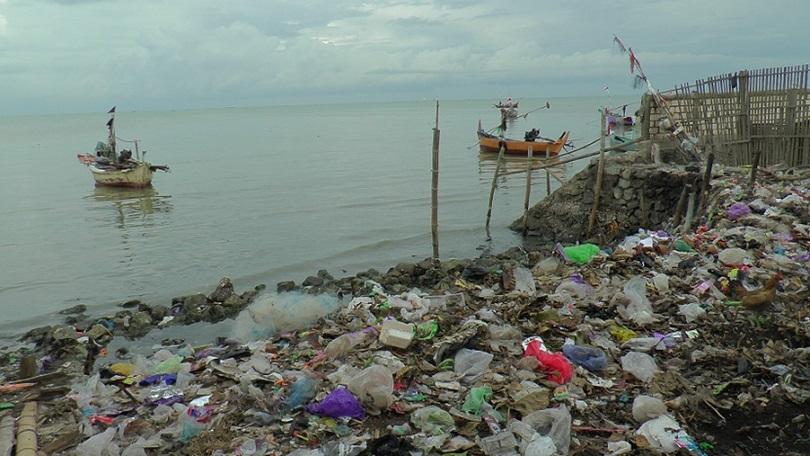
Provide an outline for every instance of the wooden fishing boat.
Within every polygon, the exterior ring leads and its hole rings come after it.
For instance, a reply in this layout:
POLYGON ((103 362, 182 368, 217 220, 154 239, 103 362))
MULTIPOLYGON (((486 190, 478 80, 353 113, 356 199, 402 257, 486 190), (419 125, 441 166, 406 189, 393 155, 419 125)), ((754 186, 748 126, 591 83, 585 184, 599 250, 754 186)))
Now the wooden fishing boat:
POLYGON ((96 186, 137 188, 150 187, 154 171, 159 170, 168 171, 169 167, 162 165, 152 165, 141 158, 146 152, 141 153, 138 147, 138 141, 122 141, 135 143, 135 158, 132 157, 132 150, 122 150, 119 154, 116 150, 116 139, 120 139, 115 136, 114 123, 115 106, 109 112, 111 117, 107 124, 109 132, 107 143, 99 142, 96 147, 96 154, 78 154, 78 160, 83 164, 87 165, 94 179, 96 186))
POLYGON ((545 155, 554 156, 558 155, 568 140, 569 136, 569 132, 565 131, 558 139, 554 140, 540 139, 533 141, 525 141, 501 138, 479 129, 478 134, 479 143, 481 152, 492 153, 499 153, 501 141, 506 145, 505 153, 515 155, 527 155, 530 146, 534 156, 541 156, 545 155))

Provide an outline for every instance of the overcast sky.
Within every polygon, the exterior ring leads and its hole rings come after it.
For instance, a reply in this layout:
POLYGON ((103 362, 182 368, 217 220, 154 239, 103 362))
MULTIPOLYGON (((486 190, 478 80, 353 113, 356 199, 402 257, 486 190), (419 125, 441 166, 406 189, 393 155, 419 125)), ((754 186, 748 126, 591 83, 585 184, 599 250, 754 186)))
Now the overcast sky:
POLYGON ((101 111, 114 104, 128 110, 166 109, 327 102, 516 97, 599 96, 606 84, 613 94, 633 93, 628 61, 611 43, 614 32, 633 47, 655 86, 663 89, 695 78, 747 68, 810 62, 810 1, 798 0, 606 0, 415 0, 411 1, 299 0, 0 0, 0 114, 101 111))

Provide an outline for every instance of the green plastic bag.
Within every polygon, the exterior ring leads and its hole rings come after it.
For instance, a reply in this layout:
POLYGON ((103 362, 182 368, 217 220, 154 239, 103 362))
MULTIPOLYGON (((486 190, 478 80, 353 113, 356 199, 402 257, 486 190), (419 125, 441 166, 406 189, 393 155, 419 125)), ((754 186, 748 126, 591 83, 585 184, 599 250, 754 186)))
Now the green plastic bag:
POLYGON ((183 359, 180 355, 175 355, 165 360, 156 366, 153 373, 156 374, 164 374, 177 373, 180 367, 180 365, 183 359))
POLYGON ((462 411, 476 415, 480 415, 483 403, 491 397, 493 393, 492 389, 488 385, 483 387, 475 387, 470 390, 467 395, 464 403, 462 406, 462 411))
POLYGON ((687 244, 687 243, 680 239, 677 239, 674 244, 674 248, 676 251, 683 252, 692 252, 694 251, 692 247, 687 244))
POLYGON ((600 252, 599 247, 593 244, 587 243, 586 244, 564 247, 563 252, 566 258, 580 265, 584 265, 591 261, 592 258, 600 252))
POLYGON ((415 338, 418 340, 430 340, 434 338, 437 333, 439 328, 438 324, 435 320, 431 320, 417 325, 415 332, 415 338))

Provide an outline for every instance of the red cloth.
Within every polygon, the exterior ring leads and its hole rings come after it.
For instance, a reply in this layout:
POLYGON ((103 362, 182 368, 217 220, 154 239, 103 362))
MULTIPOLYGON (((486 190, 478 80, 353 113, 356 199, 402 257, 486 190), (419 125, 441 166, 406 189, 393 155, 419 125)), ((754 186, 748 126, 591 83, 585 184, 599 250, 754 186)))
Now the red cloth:
POLYGON ((548 380, 561 385, 566 383, 571 380, 573 374, 573 370, 572 366, 566 357, 560 353, 553 353, 542 350, 538 341, 534 340, 527 345, 524 353, 524 357, 534 357, 540 364, 537 368, 546 372, 548 380))

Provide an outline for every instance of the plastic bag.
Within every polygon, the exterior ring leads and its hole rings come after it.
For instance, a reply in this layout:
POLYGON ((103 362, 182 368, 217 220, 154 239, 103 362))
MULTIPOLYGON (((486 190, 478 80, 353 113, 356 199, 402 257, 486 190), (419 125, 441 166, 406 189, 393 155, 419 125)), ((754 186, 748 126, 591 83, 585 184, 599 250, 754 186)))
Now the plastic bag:
POLYGON ((434 435, 447 434, 455 428, 455 423, 453 417, 447 412, 436 406, 428 406, 417 410, 412 413, 410 417, 410 421, 423 432, 434 435))
POLYGON ((336 310, 339 304, 337 297, 326 294, 317 295, 297 292, 287 292, 285 293, 264 293, 260 295, 243 311, 237 316, 233 325, 232 334, 234 338, 243 341, 265 339, 277 333, 303 328, 319 318, 336 310))
POLYGON ((679 448, 676 444, 676 439, 681 435, 687 435, 678 422, 668 415, 664 415, 645 422, 636 432, 636 434, 644 436, 653 449, 657 449, 666 453, 675 453, 679 448))
POLYGON ((599 247, 593 244, 587 243, 578 245, 565 247, 562 250, 566 259, 580 265, 583 265, 589 263, 593 257, 597 255, 600 251, 599 247))
POLYGON ((536 285, 531 271, 522 267, 516 267, 513 272, 515 280, 515 292, 532 296, 536 293, 536 285))
POLYGON ((564 455, 568 455, 571 438, 571 423, 572 419, 568 409, 564 404, 558 408, 552 408, 534 412, 524 417, 521 421, 532 428, 542 436, 546 436, 551 438, 555 445, 558 453, 564 455))
POLYGON ((723 250, 718 254, 718 258, 720 262, 728 266, 735 266, 745 264, 749 256, 748 251, 740 248, 728 248, 723 250))
POLYGON ((467 395, 464 403, 462 406, 462 411, 479 416, 481 412, 481 408, 484 402, 492 396, 493 392, 490 386, 486 386, 482 387, 477 387, 471 388, 467 395))
POLYGON ((592 294, 594 289, 586 282, 580 274, 574 274, 559 284, 554 293, 559 294, 566 292, 573 297, 584 298, 592 294))
POLYGON ((644 395, 639 395, 634 400, 632 407, 632 415, 637 422, 642 423, 667 413, 667 408, 663 401, 655 397, 644 395))
POLYGON ((653 282, 657 290, 660 292, 669 291, 669 277, 665 274, 656 273, 653 277, 653 282))
POLYGON ((533 357, 539 361, 538 369, 545 371, 547 374, 547 380, 560 384, 564 384, 571 380, 573 373, 573 369, 570 363, 565 356, 559 353, 554 353, 548 352, 538 339, 534 339, 525 344, 524 357, 533 357))
POLYGON ((314 398, 318 391, 319 382, 315 379, 307 375, 302 375, 291 385, 290 390, 284 403, 285 406, 291 409, 296 409, 302 407, 307 403, 314 398))
POLYGON ((660 371, 657 366, 654 359, 650 356, 644 353, 636 352, 629 352, 621 358, 622 369, 627 372, 631 373, 633 376, 646 383, 652 380, 655 373, 660 371))
POLYGON ((325 348, 325 352, 329 358, 335 359, 340 358, 351 352, 356 347, 362 345, 366 345, 372 342, 377 336, 377 330, 372 326, 360 331, 344 334, 330 341, 325 348))
POLYGON ((733 204, 728 208, 727 212, 727 216, 729 220, 735 221, 751 213, 750 207, 746 203, 738 202, 733 204))
POLYGON ((679 305, 679 309, 678 313, 685 317, 686 322, 691 323, 706 315, 706 311, 697 303, 691 303, 687 304, 679 305))
POLYGON ((394 401, 393 392, 393 377, 390 371, 383 366, 373 365, 361 371, 348 382, 348 387, 351 392, 355 394, 366 408, 368 413, 373 415, 377 415, 382 411, 388 409, 394 401))
POLYGON ((536 433, 536 438, 531 440, 523 453, 524 456, 554 456, 557 450, 554 440, 547 436, 542 436, 536 433))
POLYGON ((311 404, 305 408, 307 411, 314 414, 335 418, 348 417, 360 420, 365 417, 365 412, 359 400, 346 388, 337 388, 326 396, 323 400, 315 404, 311 404))
POLYGON ((490 363, 494 357, 491 353, 463 348, 456 353, 454 361, 454 371, 462 376, 460 381, 465 382, 472 382, 487 371, 490 363))
POLYGON ((562 348, 563 354, 570 360, 576 364, 579 365, 592 372, 598 372, 604 369, 607 364, 607 359, 605 353, 601 350, 597 348, 572 344, 565 344, 562 348))
POLYGON ((641 276, 634 276, 624 286, 623 292, 631 302, 624 308, 620 307, 619 310, 623 318, 629 319, 640 325, 648 324, 654 322, 655 320, 651 304, 646 295, 646 279, 641 276))
POLYGON ((180 415, 180 432, 179 441, 185 443, 189 441, 202 431, 208 427, 213 414, 213 408, 205 406, 203 407, 189 406, 184 413, 180 415))
POLYGON ((147 456, 147 453, 145 451, 145 446, 148 442, 142 437, 138 437, 138 439, 124 450, 121 456, 147 456))
POLYGON ((118 456, 120 452, 120 448, 113 442, 117 429, 116 427, 110 427, 103 432, 95 435, 80 444, 77 448, 77 453, 86 456, 118 456))

